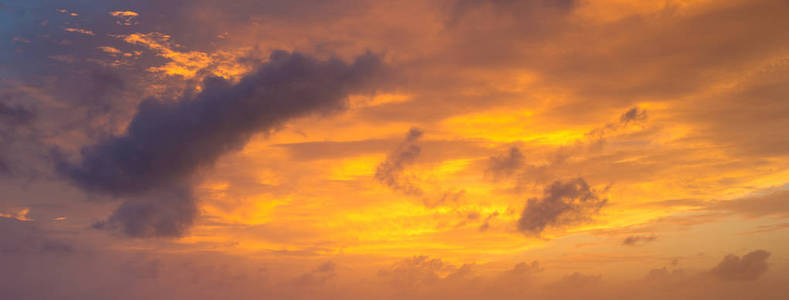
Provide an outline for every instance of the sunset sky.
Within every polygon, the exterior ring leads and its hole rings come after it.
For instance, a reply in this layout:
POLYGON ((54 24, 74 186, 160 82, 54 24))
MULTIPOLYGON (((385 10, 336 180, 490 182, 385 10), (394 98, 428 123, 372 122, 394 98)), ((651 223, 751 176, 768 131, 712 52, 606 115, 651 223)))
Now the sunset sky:
POLYGON ((789 0, 439 0, 435 1, 311 0, 72 0, 0 0, 0 299, 702 299, 787 299, 789 292, 789 0))

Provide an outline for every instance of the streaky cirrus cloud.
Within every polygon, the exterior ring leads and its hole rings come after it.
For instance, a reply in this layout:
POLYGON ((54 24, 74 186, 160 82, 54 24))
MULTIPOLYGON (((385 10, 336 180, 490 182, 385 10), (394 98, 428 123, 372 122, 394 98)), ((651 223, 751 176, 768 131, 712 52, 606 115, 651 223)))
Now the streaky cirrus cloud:
POLYGON ((132 236, 179 236, 192 224, 195 213, 193 197, 180 189, 198 169, 210 166, 224 154, 241 148, 256 133, 270 133, 290 119, 314 113, 330 113, 343 109, 348 94, 368 91, 376 75, 381 74, 383 67, 381 58, 371 53, 359 56, 350 64, 336 58, 323 61, 304 54, 275 51, 270 55, 270 61, 261 65, 257 71, 234 83, 221 78, 206 78, 202 92, 195 94, 187 94, 174 101, 151 99, 141 102, 124 135, 113 136, 81 150, 82 158, 80 162, 69 162, 56 150, 56 170, 85 191, 130 197, 107 222, 98 226, 119 225, 122 232, 132 236), (148 192, 160 189, 178 197, 166 197, 156 201, 142 200, 148 192))

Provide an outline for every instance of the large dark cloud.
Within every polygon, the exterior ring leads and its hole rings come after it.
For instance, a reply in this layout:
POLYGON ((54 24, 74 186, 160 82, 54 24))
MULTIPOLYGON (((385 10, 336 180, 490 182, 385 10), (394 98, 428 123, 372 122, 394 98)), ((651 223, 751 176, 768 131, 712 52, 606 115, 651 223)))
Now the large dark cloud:
POLYGON ((529 198, 518 222, 518 228, 522 233, 538 235, 549 226, 559 226, 571 224, 586 220, 597 213, 607 203, 607 199, 602 198, 594 192, 583 178, 577 178, 566 181, 555 181, 545 189, 542 198, 529 198))
POLYGON ((416 128, 411 128, 407 134, 404 140, 399 144, 397 148, 388 155, 386 160, 380 163, 376 169, 375 178, 382 183, 394 190, 399 191, 407 195, 419 196, 423 193, 421 189, 404 176, 403 172, 407 166, 414 163, 417 158, 420 154, 421 148, 418 142, 423 133, 422 131, 416 128))
POLYGON ((380 60, 373 54, 361 56, 349 65, 339 60, 319 61, 304 54, 280 52, 271 54, 271 61, 261 66, 257 72, 245 77, 236 85, 220 78, 205 79, 203 91, 195 95, 187 95, 175 101, 152 99, 142 102, 124 135, 111 137, 94 145, 82 149, 82 162, 75 164, 59 161, 58 170, 84 189, 122 195, 137 193, 183 180, 200 167, 210 165, 223 154, 241 148, 254 133, 272 131, 289 119, 316 112, 328 113, 342 108, 347 95, 361 90, 370 77, 380 69, 380 60))
MULTIPOLYGON (((245 77, 235 84, 220 78, 207 78, 201 92, 193 95, 187 94, 176 100, 149 99, 142 102, 124 135, 108 137, 94 145, 82 148, 82 160, 74 164, 57 154, 56 168, 58 172, 85 190, 117 196, 129 196, 135 199, 152 190, 187 184, 192 174, 200 168, 210 166, 223 154, 239 149, 256 133, 273 131, 290 119, 314 113, 329 113, 343 109, 348 94, 368 91, 372 80, 383 69, 380 59, 372 54, 365 54, 348 63, 335 59, 323 61, 302 54, 277 51, 256 72, 245 77)), ((133 236, 178 235, 194 213, 192 198, 179 190, 177 200, 123 204, 108 222, 122 226, 122 231, 133 236), (138 224, 139 220, 152 221, 157 228, 149 228, 150 224, 138 224), (167 222, 161 218, 177 218, 167 222)))
POLYGON ((733 280, 738 281, 755 280, 762 276, 767 271, 768 267, 767 260, 771 254, 764 250, 757 250, 746 254, 741 257, 734 255, 728 255, 715 267, 709 272, 716 277, 723 280, 733 280))

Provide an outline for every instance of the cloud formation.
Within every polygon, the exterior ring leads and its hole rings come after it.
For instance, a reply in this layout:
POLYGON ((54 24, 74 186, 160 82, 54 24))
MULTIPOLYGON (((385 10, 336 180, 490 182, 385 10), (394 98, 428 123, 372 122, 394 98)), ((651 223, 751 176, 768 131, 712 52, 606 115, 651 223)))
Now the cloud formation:
POLYGON ((417 128, 411 128, 402 142, 398 145, 396 149, 389 153, 386 159, 377 166, 375 175, 375 179, 394 190, 410 196, 417 196, 422 195, 423 191, 417 186, 409 180, 403 172, 407 167, 415 162, 421 151, 421 147, 418 142, 424 132, 417 128))
POLYGON ((709 272, 717 278, 722 280, 737 281, 746 281, 755 280, 762 276, 767 271, 768 267, 767 260, 770 256, 770 252, 763 250, 758 250, 747 253, 741 257, 734 255, 728 255, 716 266, 709 272))
POLYGON ((198 214, 196 200, 189 186, 175 186, 146 193, 140 197, 128 199, 121 204, 108 219, 94 224, 92 228, 117 231, 131 237, 147 238, 156 237, 175 237, 183 235, 193 224, 198 214))
POLYGON ((27 123, 34 119, 35 115, 33 111, 19 106, 14 106, 0 101, 0 123, 3 127, 8 126, 12 126, 27 123))
POLYGON ((541 234, 547 227, 568 225, 587 220, 592 216, 597 214, 606 203, 608 199, 602 198, 594 192, 582 177, 570 180, 564 181, 559 180, 546 187, 541 198, 533 198, 529 199, 518 221, 518 230, 526 234, 537 235, 541 234))
POLYGON ((505 177, 511 176, 522 169, 525 163, 525 158, 524 156, 518 147, 513 147, 505 154, 493 156, 489 158, 488 167, 488 171, 492 174, 494 178, 505 177))
POLYGON ((658 240, 656 235, 632 235, 634 236, 629 236, 625 238, 622 242, 623 245, 628 246, 634 246, 641 245, 658 240))
MULTIPOLYGON (((254 133, 270 133, 290 119, 313 113, 329 113, 342 109, 348 94, 366 91, 373 77, 379 74, 383 65, 378 57, 369 53, 358 57, 350 64, 335 58, 324 61, 302 54, 277 51, 270 56, 270 61, 260 66, 258 71, 243 78, 235 84, 221 78, 209 78, 205 80, 203 90, 195 95, 188 94, 174 101, 151 99, 141 102, 124 135, 111 137, 91 146, 82 149, 82 160, 75 164, 58 156, 56 167, 58 172, 85 190, 113 195, 137 197, 154 189, 184 185, 198 169, 211 166, 221 155, 240 149, 254 133)), ((177 200, 149 202, 145 204, 124 203, 108 223, 121 225, 122 231, 133 236, 165 235, 170 236, 181 234, 183 225, 191 222, 194 204, 192 198, 179 190, 177 200), (136 216, 156 224, 157 230, 129 218, 136 216), (168 222, 161 218, 180 217, 180 221, 168 222), (154 210, 166 210, 163 214, 154 213, 154 210)))

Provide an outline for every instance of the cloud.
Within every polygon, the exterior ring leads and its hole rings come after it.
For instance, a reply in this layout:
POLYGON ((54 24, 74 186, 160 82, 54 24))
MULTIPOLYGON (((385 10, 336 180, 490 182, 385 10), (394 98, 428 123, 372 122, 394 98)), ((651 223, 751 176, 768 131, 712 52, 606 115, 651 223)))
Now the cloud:
POLYGON ((87 35, 94 36, 95 34, 93 31, 79 28, 73 28, 69 27, 64 29, 67 32, 73 32, 87 35))
POLYGON ((748 253, 741 257, 734 255, 727 255, 717 266, 710 270, 710 274, 721 280, 736 281, 744 281, 755 280, 762 276, 767 271, 768 267, 767 260, 771 254, 764 250, 757 250, 748 253))
POLYGON ((489 157, 486 172, 492 175, 494 180, 512 178, 517 180, 516 189, 522 187, 524 183, 536 182, 541 183, 546 182, 554 178, 560 177, 560 172, 575 158, 582 158, 579 162, 587 162, 583 159, 601 152, 609 139, 627 138, 626 133, 627 127, 633 124, 643 123, 647 118, 647 110, 634 106, 618 116, 617 120, 604 123, 586 132, 582 137, 546 151, 543 157, 536 157, 535 161, 548 160, 541 164, 527 163, 521 146, 513 146, 505 153, 489 157))
POLYGON ((135 18, 139 16, 139 13, 132 11, 112 11, 108 13, 108 14, 116 18, 117 18, 116 24, 125 26, 129 26, 134 25, 138 22, 136 22, 135 18))
POLYGON ((2 102, 0 102, 0 125, 9 126, 19 125, 28 123, 32 121, 36 116, 32 110, 19 106, 10 105, 2 102))
POLYGON ((509 177, 522 169, 525 164, 525 158, 521 151, 517 147, 513 147, 506 154, 494 156, 489 158, 488 166, 488 170, 495 178, 504 177, 509 177))
POLYGON ((407 134, 404 141, 399 144, 397 148, 388 155, 385 161, 381 162, 376 169, 375 179, 394 190, 401 192, 407 195, 419 196, 423 193, 421 189, 410 181, 403 173, 406 167, 414 163, 417 158, 420 154, 421 148, 418 142, 423 133, 420 129, 415 128, 411 128, 407 134))
POLYGON ((16 213, 5 213, 1 211, 0 212, 0 217, 7 218, 15 219, 21 221, 31 221, 33 220, 28 217, 30 210, 29 208, 21 208, 23 209, 19 209, 16 213))
POLYGON ((633 107, 624 113, 620 116, 620 123, 624 126, 628 125, 628 123, 638 121, 644 121, 647 119, 647 115, 646 111, 637 107, 633 107))
POLYGON ((479 230, 482 231, 486 231, 490 228, 490 224, 493 219, 497 217, 498 217, 499 213, 497 212, 493 212, 486 217, 482 225, 480 225, 479 230))
POLYGON ((459 282, 463 282, 473 271, 472 265, 467 264, 459 267, 448 263, 439 258, 433 258, 426 256, 414 256, 414 257, 400 261, 385 269, 379 271, 377 275, 396 295, 401 296, 396 298, 410 298, 417 295, 422 295, 433 292, 441 291, 449 285, 451 286, 459 282))
POLYGON ((592 190, 584 179, 578 178, 566 181, 556 181, 544 189, 542 198, 530 198, 518 221, 518 230, 526 234, 540 235, 547 227, 568 225, 587 220, 592 216, 597 214, 603 206, 607 204, 607 199, 601 198, 592 190))
POLYGON ((128 236, 140 238, 161 237, 177 237, 183 235, 193 223, 198 214, 195 198, 188 186, 177 186, 151 192, 137 198, 128 199, 121 204, 107 220, 95 223, 92 227, 97 229, 118 231, 128 236))
POLYGON ((625 238, 622 242, 623 245, 628 246, 632 246, 641 245, 658 240, 656 235, 632 235, 634 236, 629 236, 625 238))
MULTIPOLYGON (((149 99, 142 102, 123 135, 109 137, 94 145, 82 148, 82 160, 76 163, 67 161, 62 154, 56 152, 56 170, 83 190, 117 196, 131 196, 129 202, 152 190, 186 185, 198 169, 211 166, 222 155, 240 149, 254 133, 271 133, 290 119, 315 113, 330 113, 343 109, 348 94, 366 91, 374 76, 380 73, 383 67, 379 57, 369 53, 358 57, 350 64, 337 59, 322 61, 303 54, 275 51, 268 62, 261 65, 257 72, 246 76, 235 84, 220 78, 205 79, 203 90, 197 94, 187 94, 174 101, 149 99)), ((133 234, 139 232, 143 236, 162 234, 169 236, 182 232, 180 224, 190 224, 193 200, 179 189, 177 200, 152 202, 145 200, 144 204, 124 203, 107 223, 123 224, 124 232, 133 234), (125 216, 139 214, 146 215, 144 219, 164 226, 139 224, 125 216), (160 222, 162 217, 174 217, 174 213, 185 213, 181 221, 168 224, 160 222), (152 210, 165 210, 164 215, 155 215, 152 210)))

